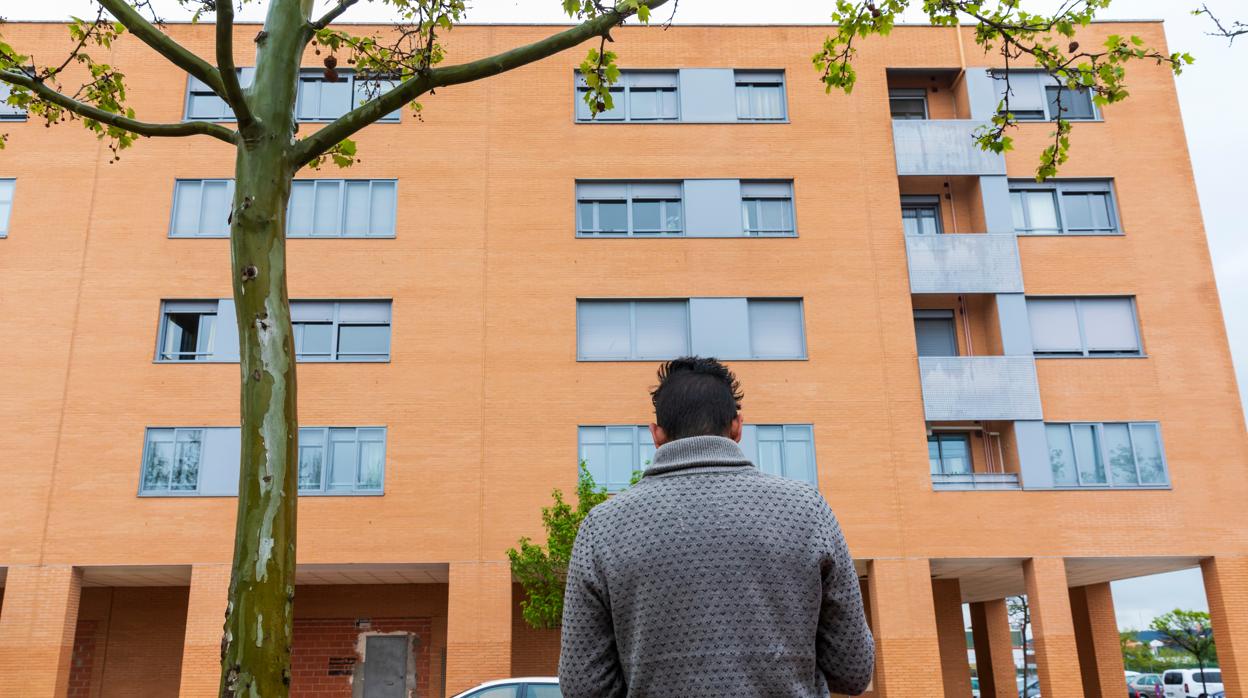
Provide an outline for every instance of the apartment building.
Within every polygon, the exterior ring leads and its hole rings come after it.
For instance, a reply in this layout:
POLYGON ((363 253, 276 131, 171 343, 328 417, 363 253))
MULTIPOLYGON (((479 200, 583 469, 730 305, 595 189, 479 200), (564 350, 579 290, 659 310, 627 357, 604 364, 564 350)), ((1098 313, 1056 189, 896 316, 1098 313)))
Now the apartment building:
MULTIPOLYGON (((744 383, 745 450, 764 470, 817 485, 838 513, 856 559, 879 652, 875 697, 970 696, 962 606, 969 602, 982 695, 1016 696, 1004 597, 1028 594, 1045 698, 1120 697, 1123 681, 1110 581, 1200 566, 1229 695, 1248 696, 1248 538, 1244 538, 1248 447, 1172 78, 1161 66, 1132 65, 1129 101, 1103 108, 1068 90, 1060 101, 1074 124, 1072 157, 1055 180, 1031 178, 1062 88, 1023 68, 1011 73, 1017 148, 1003 157, 976 150, 970 134, 995 111, 1003 77, 966 28, 903 27, 862 45, 853 95, 825 94, 809 62, 827 26, 679 26, 614 32, 626 68, 611 111, 593 119, 582 107, 573 53, 425 98, 421 119, 402 111, 363 131, 354 167, 301 172, 289 206, 289 276, 299 364, 299 558, 292 693, 299 696, 447 696, 487 679, 555 672, 558 635, 526 627, 504 552, 522 536, 536 536, 552 489, 573 490, 580 458, 607 488, 619 490, 650 458, 648 393, 658 361, 692 352, 727 359, 744 383)), ((74 125, 53 128, 8 112, 0 168, 0 473, 0 694, 28 696, 214 696, 238 485, 238 372, 225 219, 235 154, 214 139, 144 140, 111 165, 106 147, 74 125)), ((211 92, 127 37, 107 57, 129 76, 131 105, 144 120, 230 119, 211 92)), ((324 82, 310 52, 298 102, 302 131, 344 112, 365 81, 324 82)), ((447 38, 451 61, 464 60, 535 40, 555 30, 545 26, 460 26, 447 38)), ((66 50, 62 25, 10 22, 5 40, 39 57, 66 50)), ((1164 46, 1161 23, 1093 24, 1082 41, 1132 33, 1164 46)), ((211 55, 212 27, 170 24, 166 30, 194 51, 211 55)), ((236 63, 245 67, 256 26, 238 26, 236 63)))

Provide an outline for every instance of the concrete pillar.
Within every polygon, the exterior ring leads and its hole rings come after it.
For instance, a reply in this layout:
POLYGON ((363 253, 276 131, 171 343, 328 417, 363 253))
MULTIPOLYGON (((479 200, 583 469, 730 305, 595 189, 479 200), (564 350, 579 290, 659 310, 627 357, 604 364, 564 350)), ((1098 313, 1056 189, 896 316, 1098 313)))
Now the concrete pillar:
POLYGON ((1041 694, 1045 698, 1084 698, 1082 685, 1072 678, 1081 675, 1064 560, 1056 557, 1026 559, 1023 566, 1035 645, 1035 654, 1041 694))
POLYGON ((1218 657, 1227 696, 1248 696, 1248 556, 1217 556, 1203 561, 1201 567, 1211 618, 1218 657))
POLYGON ((943 684, 945 696, 969 696, 971 691, 970 675, 960 585, 958 579, 932 579, 932 588, 943 684))
POLYGON ((1117 698, 1121 694, 1124 681, 1124 667, 1111 589, 1109 582, 1070 588, 1069 593, 1085 698, 1117 698))
POLYGON ((81 593, 82 571, 69 566, 14 566, 7 569, 3 602, 0 612, 0 695, 36 698, 60 698, 68 693, 74 639, 81 593))
POLYGON ((449 567, 446 678, 447 695, 453 695, 483 681, 509 677, 511 670, 511 641, 512 583, 510 565, 507 561, 493 562, 452 562, 449 567))
POLYGON ((214 698, 218 695, 221 665, 221 651, 231 571, 229 564, 197 564, 192 567, 185 628, 179 696, 183 698, 214 698))
POLYGON ((1017 698, 1018 692, 1016 680, 1017 672, 1013 654, 1012 632, 1010 626, 1007 606, 1004 598, 970 604, 970 612, 981 698, 1017 698))
POLYGON ((940 665, 941 658, 938 640, 929 561, 923 558, 873 560, 870 564, 869 579, 873 631, 876 644, 876 671, 873 694, 880 698, 904 698, 929 695, 935 690, 931 669, 940 665))

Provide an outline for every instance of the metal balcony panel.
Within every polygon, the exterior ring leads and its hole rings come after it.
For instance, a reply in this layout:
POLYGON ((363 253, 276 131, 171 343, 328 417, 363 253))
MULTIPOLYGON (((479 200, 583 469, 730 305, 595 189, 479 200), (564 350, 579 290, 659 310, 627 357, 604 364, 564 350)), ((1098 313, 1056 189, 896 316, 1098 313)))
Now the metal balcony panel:
POLYGON ((897 169, 898 175, 1005 175, 1005 159, 999 154, 983 151, 974 142, 974 132, 987 122, 973 120, 893 120, 893 129, 897 169))
POLYGON ((1035 363, 1032 357, 1008 356, 984 356, 980 357, 919 357, 921 380, 926 419, 930 421, 994 420, 1043 420, 1035 363))
POLYGON ((906 247, 912 293, 1021 293, 1024 289, 1017 240, 1014 234, 942 234, 938 235, 906 235, 906 247))

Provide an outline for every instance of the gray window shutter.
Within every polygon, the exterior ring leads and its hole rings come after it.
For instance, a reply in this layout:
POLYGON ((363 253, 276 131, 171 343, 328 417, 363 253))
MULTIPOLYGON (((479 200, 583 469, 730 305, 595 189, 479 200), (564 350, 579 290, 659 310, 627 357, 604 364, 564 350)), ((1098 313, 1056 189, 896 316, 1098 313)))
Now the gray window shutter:
POLYGON ((325 301, 300 301, 290 301, 290 309, 292 322, 333 322, 334 303, 325 301))
POLYGON ((805 425, 785 425, 783 429, 785 454, 785 476, 812 484, 817 484, 817 478, 813 442, 812 427, 805 425))
POLYGON ((239 361, 239 341, 235 305, 233 299, 220 299, 217 305, 217 314, 214 330, 212 361, 234 362, 239 361))
POLYGON ((199 476, 199 494, 205 496, 234 496, 238 494, 241 442, 241 430, 236 427, 204 429, 204 439, 199 476))
POLYGON ((374 236, 391 236, 395 234, 396 207, 397 203, 396 192, 396 181, 373 181, 370 191, 370 211, 369 218, 370 222, 368 234, 374 236))
POLYGON ((735 122, 737 118, 735 75, 733 69, 680 69, 680 120, 687 122, 735 122))
POLYGON ((684 301, 637 301, 635 307, 636 338, 635 345, 635 358, 648 359, 669 359, 689 354, 689 340, 688 303, 684 301))
POLYGON ((704 236, 743 236, 741 209, 741 186, 739 180, 715 180, 704 179, 684 181, 685 202, 686 234, 691 237, 704 236))
POLYGON ((806 354, 801 301, 792 299, 750 299, 748 304, 750 343, 750 357, 755 358, 803 358, 806 354))
POLYGON ((379 300, 368 300, 366 301, 344 301, 339 303, 339 318, 340 322, 361 323, 389 323, 391 319, 391 301, 379 300))
POLYGON ((956 328, 952 311, 916 311, 914 320, 917 350, 919 356, 958 356, 958 347, 956 337, 956 328))
POLYGON ((580 301, 578 305, 578 358, 589 359, 627 358, 631 355, 630 328, 630 306, 629 302, 601 301, 580 301))
POLYGON ((690 302, 690 322, 692 338, 692 351, 695 355, 725 359, 746 359, 750 357, 750 337, 748 304, 745 298, 692 298, 690 302))
POLYGON ((287 236, 311 236, 313 227, 315 187, 315 181, 309 180, 297 180, 292 183, 292 189, 288 204, 287 231, 287 236))
MULTIPOLYGON (((1010 94, 1009 99, 1009 107, 1012 112, 1025 111, 1045 111, 1047 101, 1041 80, 1042 74, 1037 72, 1023 71, 1011 71, 1009 75, 1010 94)), ((1005 98, 1006 82, 1003 74, 998 74, 996 82, 998 99, 1005 98)))
POLYGON ((1086 341, 1088 350, 1094 352, 1132 352, 1140 349, 1136 328, 1136 323, 1131 300, 1127 298, 1085 298, 1080 300, 1086 341))
POLYGON ((740 446, 746 458, 756 465, 759 465, 758 460, 757 425, 745 424, 742 428, 742 437, 740 442, 740 446))
POLYGON ((1082 350, 1076 306, 1074 299, 1027 299, 1027 305, 1034 351, 1039 352, 1081 352, 1082 350))

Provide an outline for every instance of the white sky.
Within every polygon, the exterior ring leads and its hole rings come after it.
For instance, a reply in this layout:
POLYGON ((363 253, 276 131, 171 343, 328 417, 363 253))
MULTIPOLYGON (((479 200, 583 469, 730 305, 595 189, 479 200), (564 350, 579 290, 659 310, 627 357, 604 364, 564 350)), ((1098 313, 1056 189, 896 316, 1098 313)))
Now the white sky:
MULTIPOLYGON (((1229 47, 1226 40, 1205 35, 1212 25, 1205 17, 1192 17, 1189 11, 1200 4, 1194 0, 1118 0, 1102 17, 1129 19, 1164 19, 1170 49, 1191 52, 1198 60, 1176 79, 1179 98, 1223 309, 1237 371, 1241 399, 1248 406, 1248 217, 1241 214, 1245 191, 1243 169, 1248 160, 1248 92, 1242 89, 1248 70, 1248 37, 1242 37, 1237 46, 1229 47)), ((1144 628, 1150 618, 1174 607, 1207 609, 1199 572, 1192 570, 1113 584, 1119 623, 1122 628, 1144 628)), ((834 0, 680 0, 677 23, 826 23, 834 0)), ((470 22, 567 22, 557 0, 470 0, 470 22)), ((0 0, 0 14, 9 19, 62 19, 71 14, 86 16, 94 5, 88 0, 0 0)), ((381 2, 365 2, 346 12, 342 21, 387 21, 393 16, 381 2)), ((1207 0, 1207 4, 1224 20, 1234 17, 1248 22, 1248 7, 1243 0, 1207 0)), ((163 18, 173 20, 187 17, 175 0, 153 0, 163 18)), ((240 19, 262 20, 263 2, 251 2, 239 15, 240 19)), ((1031 0, 1025 7, 1043 9, 1055 5, 1054 0, 1031 0)), ((1141 539, 1149 536, 1147 514, 1141 513, 1141 539)), ((627 47, 617 47, 623 65, 627 63, 627 47)), ((923 21, 922 14, 911 12, 907 21, 923 21)), ((666 19, 666 7, 656 13, 666 19)), ((317 0, 320 8, 333 3, 317 0)))

